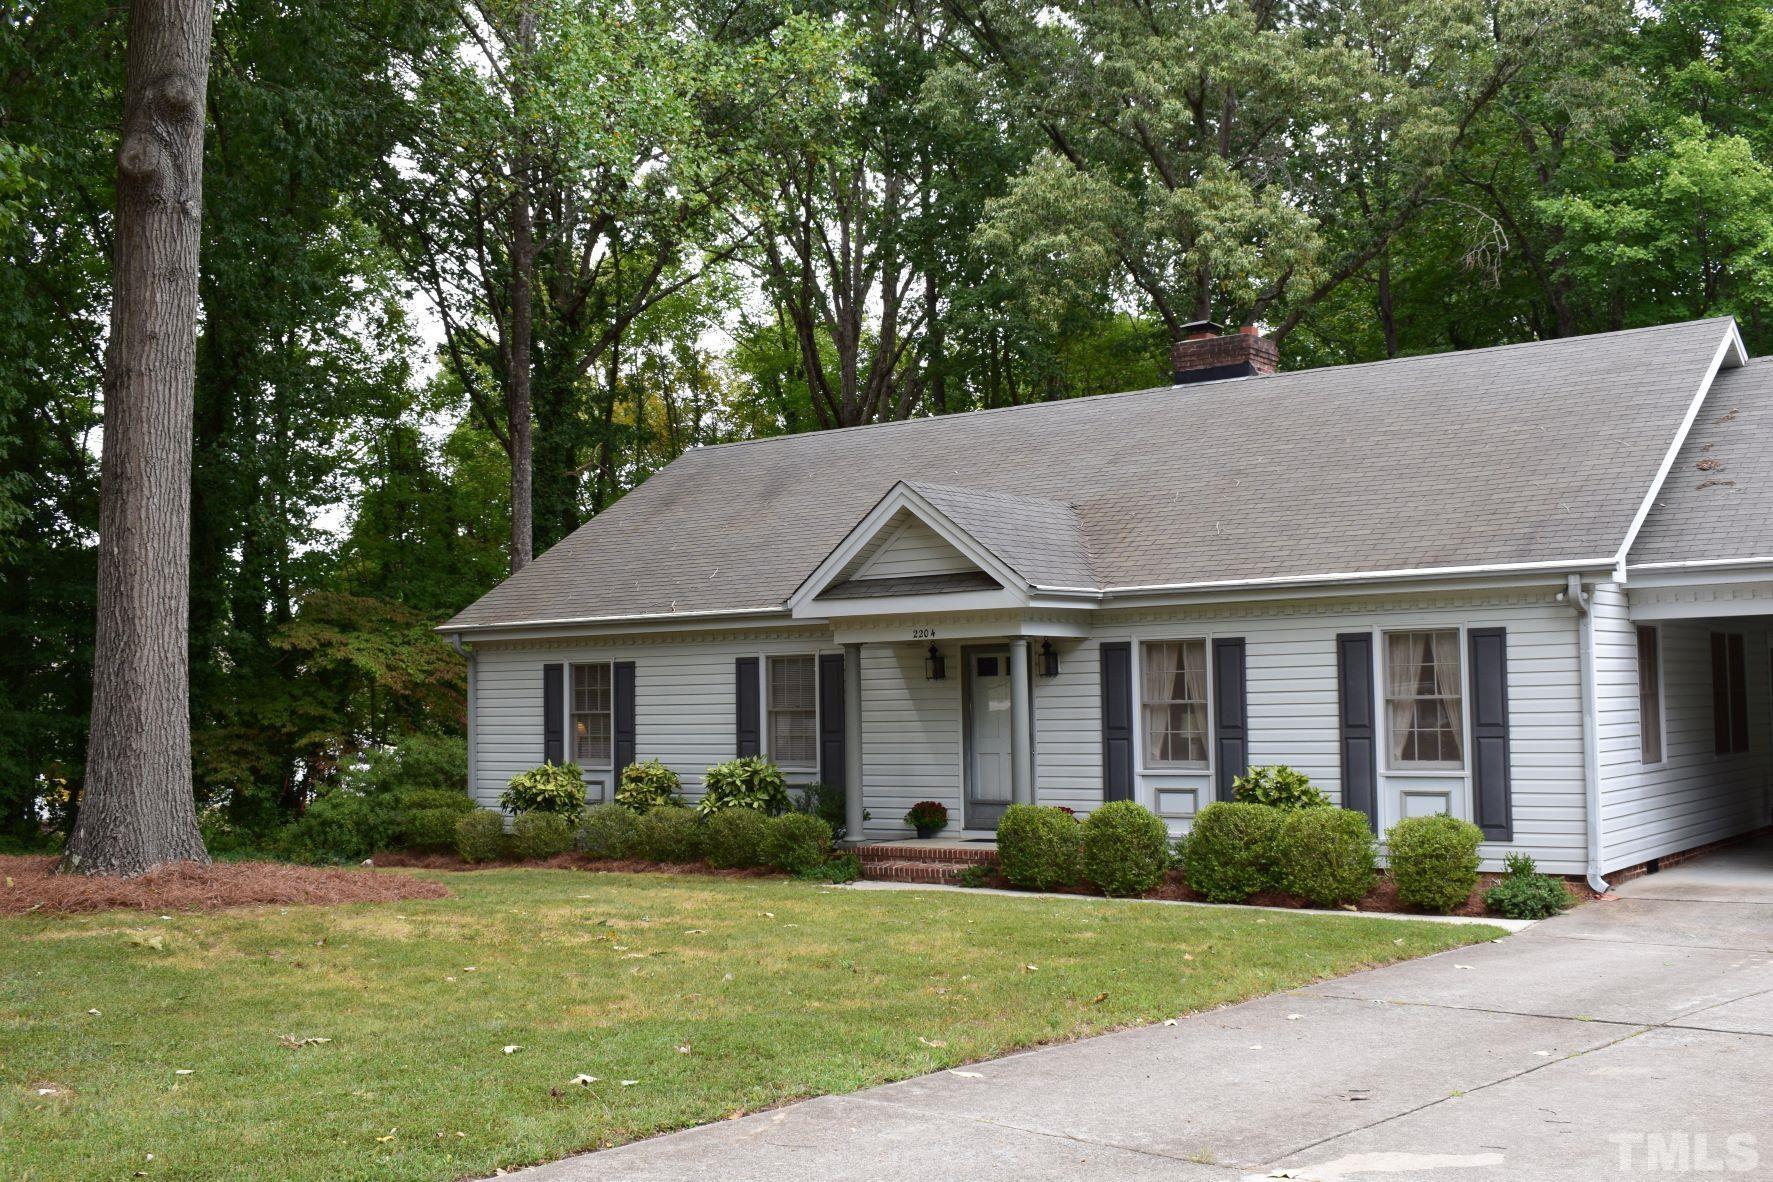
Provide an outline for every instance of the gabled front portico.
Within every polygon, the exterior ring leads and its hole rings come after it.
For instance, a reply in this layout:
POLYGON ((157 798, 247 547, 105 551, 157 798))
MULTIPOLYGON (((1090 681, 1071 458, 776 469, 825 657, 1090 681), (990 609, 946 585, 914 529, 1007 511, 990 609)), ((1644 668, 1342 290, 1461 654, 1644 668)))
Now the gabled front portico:
POLYGON ((866 646, 894 646, 900 657, 889 665, 905 679, 958 683, 952 699, 960 760, 953 770, 962 808, 955 828, 991 832, 1006 805, 1035 800, 1032 693, 1038 650, 1044 644, 1046 665, 1056 670, 1052 640, 1087 636, 1091 577, 1080 531, 1071 508, 1055 501, 900 482, 858 523, 788 601, 795 618, 825 620, 844 650, 847 832, 862 835, 867 807, 866 646), (1070 580, 1071 587, 1038 585, 1026 571, 1051 580, 1070 580))

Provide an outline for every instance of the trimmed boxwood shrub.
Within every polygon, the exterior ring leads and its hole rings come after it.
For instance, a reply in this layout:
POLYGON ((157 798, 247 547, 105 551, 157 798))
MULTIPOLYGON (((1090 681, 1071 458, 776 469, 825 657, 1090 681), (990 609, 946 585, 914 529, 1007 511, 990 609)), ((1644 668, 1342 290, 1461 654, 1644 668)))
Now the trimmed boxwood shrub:
POLYGON ((504 826, 504 817, 500 812, 487 809, 477 809, 472 812, 462 815, 457 822, 455 843, 457 852, 463 860, 471 863, 495 860, 506 855, 507 841, 504 826))
POLYGON ((1184 849, 1186 875, 1190 888, 1211 902, 1238 903, 1276 885, 1274 870, 1274 847, 1283 813, 1267 805, 1215 801, 1196 815, 1184 849))
POLYGON ((1307 807, 1283 813, 1275 843, 1275 860, 1281 887, 1290 894, 1321 906, 1355 902, 1367 894, 1378 880, 1375 841, 1366 815, 1348 809, 1307 807))
POLYGON ((536 811, 562 813, 576 815, 585 805, 585 790, 581 769, 575 764, 544 764, 513 777, 499 800, 501 805, 509 813, 518 814, 536 811))
POLYGON ((703 824, 694 810, 680 806, 667 806, 650 810, 638 818, 635 833, 635 852, 641 857, 657 861, 679 863, 699 861, 704 855, 706 846, 703 824))
POLYGON ((740 807, 754 809, 772 816, 787 812, 791 805, 785 778, 777 766, 759 756, 748 756, 724 762, 709 768, 705 774, 704 795, 696 809, 705 816, 726 808, 740 807))
POLYGON ((1169 859, 1169 834, 1162 818, 1133 801, 1119 800, 1099 806, 1082 823, 1081 867, 1085 877, 1109 896, 1128 897, 1145 894, 1160 883, 1169 859))
POLYGON ((1574 901, 1567 886, 1562 880, 1538 872, 1534 859, 1529 855, 1511 852, 1504 859, 1505 875, 1484 894, 1484 902, 1489 911, 1511 919, 1534 920, 1548 918, 1570 907, 1574 901))
POLYGON ((753 808, 726 808, 706 818, 704 835, 708 861, 716 868, 732 869, 763 865, 765 839, 771 828, 772 820, 753 808))
POLYGON ((632 857, 635 851, 639 818, 633 810, 620 804, 601 803, 587 808, 581 814, 578 830, 578 847, 593 858, 620 859, 632 857))
POLYGON ((339 790, 314 799, 297 819, 278 833, 273 842, 275 852, 291 861, 310 863, 335 863, 360 861, 388 845, 394 833, 398 816, 387 797, 366 797, 347 790, 339 790))
MULTIPOLYGON (((833 840, 831 826, 821 818, 807 813, 791 812, 769 820, 763 846, 763 861, 787 873, 802 877, 828 877, 827 869, 833 840)), ((831 878, 832 881, 849 881, 851 878, 831 878)))
POLYGON ((1388 862, 1402 904, 1443 913, 1449 912, 1465 903, 1477 882, 1480 861, 1478 849, 1483 839, 1481 830, 1469 822, 1443 814, 1403 819, 1386 832, 1388 862))
POLYGON ((451 849, 454 843, 456 823, 462 815, 474 810, 475 804, 465 792, 448 789, 418 789, 398 795, 394 842, 407 849, 433 851, 451 849))
POLYGON ((511 845, 516 857, 526 860, 542 860, 573 850, 575 836, 575 818, 556 812, 532 812, 519 815, 513 822, 511 845))
POLYGON ((1080 858, 1083 828, 1073 814, 1057 807, 1015 803, 1007 808, 997 827, 996 835, 1000 873, 1012 884, 1026 889, 1047 890, 1074 885, 1082 875, 1080 858))
POLYGON ((637 812, 643 812, 651 808, 680 803, 681 782, 677 774, 657 758, 631 764, 623 769, 615 795, 615 802, 637 812))
POLYGON ((1251 767, 1232 783, 1236 802, 1259 804, 1285 810, 1329 807, 1330 801, 1324 793, 1313 785, 1306 775, 1286 765, 1251 767))

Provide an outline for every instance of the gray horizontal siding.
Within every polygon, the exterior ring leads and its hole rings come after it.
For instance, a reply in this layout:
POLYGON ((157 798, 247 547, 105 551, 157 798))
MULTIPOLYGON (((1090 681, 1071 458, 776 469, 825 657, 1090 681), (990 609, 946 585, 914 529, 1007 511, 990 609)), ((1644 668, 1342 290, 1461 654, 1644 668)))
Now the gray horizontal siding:
POLYGON ((1768 822, 1768 789, 1773 776, 1773 738, 1770 734, 1769 631, 1763 620, 1673 620, 1659 622, 1663 670, 1664 762, 1648 766, 1642 762, 1636 632, 1624 593, 1609 585, 1596 595, 1597 708, 1602 782, 1603 873, 1750 831, 1768 822), (1715 630, 1745 633, 1751 748, 1746 754, 1718 756, 1714 751, 1710 635, 1715 630))

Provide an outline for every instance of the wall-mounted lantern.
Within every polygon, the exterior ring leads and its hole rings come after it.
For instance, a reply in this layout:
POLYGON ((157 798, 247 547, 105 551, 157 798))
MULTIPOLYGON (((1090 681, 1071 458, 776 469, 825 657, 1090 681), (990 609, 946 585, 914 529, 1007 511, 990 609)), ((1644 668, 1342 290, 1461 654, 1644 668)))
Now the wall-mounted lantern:
POLYGON ((1052 645, 1050 640, 1043 640, 1039 652, 1040 663, 1039 667, 1041 675, 1045 677, 1056 677, 1060 671, 1059 655, 1052 645))
POLYGON ((931 644, 925 660, 925 674, 927 680, 941 680, 945 678, 945 659, 936 644, 931 644))

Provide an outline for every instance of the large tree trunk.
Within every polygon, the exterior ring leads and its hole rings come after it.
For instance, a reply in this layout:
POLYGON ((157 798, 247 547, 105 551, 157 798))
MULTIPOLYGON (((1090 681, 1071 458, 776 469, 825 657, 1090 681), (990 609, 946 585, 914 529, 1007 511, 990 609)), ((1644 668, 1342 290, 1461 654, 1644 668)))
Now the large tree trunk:
POLYGON ((118 162, 112 310, 106 366, 93 702, 86 782, 63 867, 85 873, 136 875, 167 861, 207 859, 197 826, 192 791, 187 652, 192 425, 205 97, 213 12, 205 0, 131 0, 123 130, 118 162))
POLYGON ((517 88, 513 95, 518 134, 513 171, 511 341, 507 380, 507 408, 511 469, 511 527, 510 568, 514 575, 533 559, 533 419, 531 403, 531 360, 533 333, 533 287, 536 251, 534 242, 530 157, 523 99, 527 88, 527 69, 536 44, 535 16, 527 4, 519 11, 516 68, 517 88))

